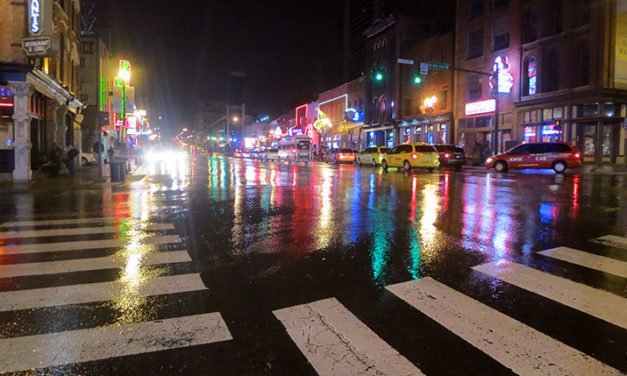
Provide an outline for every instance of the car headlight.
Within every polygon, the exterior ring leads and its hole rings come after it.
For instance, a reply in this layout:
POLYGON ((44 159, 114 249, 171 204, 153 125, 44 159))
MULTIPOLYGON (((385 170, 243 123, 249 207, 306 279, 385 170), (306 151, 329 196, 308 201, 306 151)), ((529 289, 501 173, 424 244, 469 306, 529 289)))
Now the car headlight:
POLYGON ((486 160, 486 164, 487 162, 488 164, 493 162, 493 158, 489 158, 486 160))

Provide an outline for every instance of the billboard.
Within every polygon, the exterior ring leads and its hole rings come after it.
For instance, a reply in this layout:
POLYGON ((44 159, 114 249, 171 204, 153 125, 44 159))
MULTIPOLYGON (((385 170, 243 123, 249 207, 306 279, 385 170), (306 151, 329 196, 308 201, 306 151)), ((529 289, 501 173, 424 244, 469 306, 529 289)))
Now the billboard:
POLYGON ((627 87, 627 1, 623 0, 616 1, 616 25, 615 46, 614 77, 615 85, 625 87, 627 87))

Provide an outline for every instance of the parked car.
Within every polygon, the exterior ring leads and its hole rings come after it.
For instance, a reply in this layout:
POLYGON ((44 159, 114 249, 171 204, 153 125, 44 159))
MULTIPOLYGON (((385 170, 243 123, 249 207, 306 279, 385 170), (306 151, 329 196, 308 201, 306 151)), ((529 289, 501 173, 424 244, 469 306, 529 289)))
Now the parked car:
POLYGON ((83 152, 82 154, 81 152, 81 163, 83 166, 97 164, 97 155, 93 153, 87 153, 83 152))
POLYGON ((265 156, 265 160, 270 160, 274 161, 278 160, 278 149, 274 149, 270 148, 272 149, 266 149, 265 156))
POLYGON ((463 148, 455 145, 449 144, 438 144, 434 145, 439 155, 440 167, 452 167, 457 170, 461 170, 462 166, 465 164, 466 160, 465 152, 463 148))
POLYGON ((414 168, 427 168, 430 173, 432 171, 440 165, 438 152, 433 145, 422 143, 417 143, 415 144, 400 144, 390 150, 382 159, 381 164, 384 170, 386 170, 391 167, 403 168, 406 172, 414 168))
POLYGON ((328 163, 354 163, 356 159, 357 152, 354 150, 345 148, 336 149, 330 150, 324 154, 323 160, 328 163))
POLYGON ((383 158, 386 153, 390 151, 390 148, 384 147, 378 146, 380 147, 370 147, 365 149, 360 153, 356 157, 356 163, 359 165, 371 165, 373 166, 380 165, 383 158))
POLYGON ((530 143, 518 145, 502 154, 497 155, 487 159, 484 165, 489 169, 493 168, 498 172, 504 172, 510 169, 523 169, 527 168, 542 169, 552 169, 557 173, 563 173, 568 168, 577 168, 582 166, 581 153, 575 148, 568 143, 558 142, 552 142, 550 143, 530 143))

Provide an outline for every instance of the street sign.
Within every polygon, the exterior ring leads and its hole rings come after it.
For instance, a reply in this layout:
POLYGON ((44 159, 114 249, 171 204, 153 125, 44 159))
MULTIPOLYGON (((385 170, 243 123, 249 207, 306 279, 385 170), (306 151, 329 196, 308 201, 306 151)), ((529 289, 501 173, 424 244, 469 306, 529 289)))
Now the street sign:
POLYGON ((397 61, 398 64, 410 65, 414 65, 414 60, 401 58, 398 58, 397 61))
POLYGON ((449 69, 449 65, 448 63, 436 62, 430 62, 429 64, 428 62, 429 68, 430 70, 439 71, 447 70, 449 69))
POLYGON ((35 56, 45 56, 48 52, 51 45, 51 41, 50 37, 37 37, 33 38, 26 38, 22 40, 22 47, 28 56, 34 57, 35 56))
POLYGON ((420 75, 425 76, 429 74, 429 65, 430 64, 421 62, 420 65, 420 75))

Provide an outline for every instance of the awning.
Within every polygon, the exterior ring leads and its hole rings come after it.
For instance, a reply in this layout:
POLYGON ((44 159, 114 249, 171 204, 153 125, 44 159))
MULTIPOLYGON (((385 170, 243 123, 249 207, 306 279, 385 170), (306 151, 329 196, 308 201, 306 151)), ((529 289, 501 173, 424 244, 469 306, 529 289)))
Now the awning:
POLYGON ((55 80, 41 71, 35 68, 32 72, 28 73, 26 77, 27 82, 33 86, 36 90, 47 97, 56 101, 61 105, 66 105, 71 112, 76 113, 84 106, 83 103, 75 99, 73 95, 55 80))
POLYGON ((369 128, 365 128, 364 126, 363 131, 366 132, 370 132, 386 130, 390 130, 394 128, 393 126, 384 126, 386 127, 369 128))

